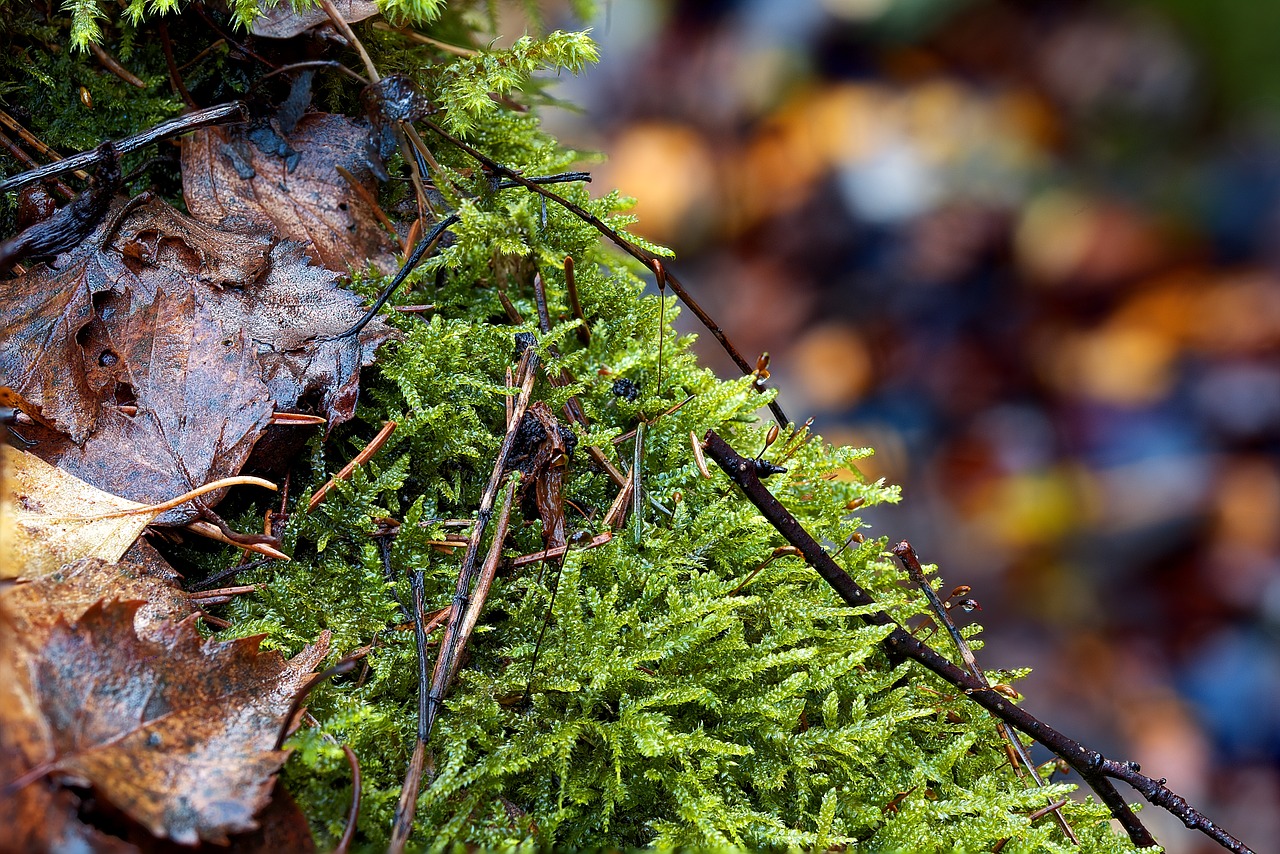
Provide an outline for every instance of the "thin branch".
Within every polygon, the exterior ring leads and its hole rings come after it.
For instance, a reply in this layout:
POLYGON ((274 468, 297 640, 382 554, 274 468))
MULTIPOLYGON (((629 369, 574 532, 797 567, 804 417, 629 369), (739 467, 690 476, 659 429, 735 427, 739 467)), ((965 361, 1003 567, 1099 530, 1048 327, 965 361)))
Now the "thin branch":
POLYGON ((306 511, 313 512, 335 486, 337 482, 349 478, 356 468, 369 460, 384 445, 398 425, 396 421, 392 420, 385 423, 383 427, 375 437, 349 462, 336 474, 325 483, 311 498, 306 511))
MULTIPOLYGON (((115 154, 120 157, 163 139, 232 120, 243 120, 247 115, 244 104, 238 100, 198 110, 160 123, 142 132, 113 143, 115 154)), ((28 184, 96 164, 102 157, 102 145, 33 170, 21 173, 0 182, 0 192, 7 192, 19 189, 28 184)), ((4 114, 0 112, 0 122, 4 114)))
POLYGON ((132 86, 139 89, 147 89, 147 84, 126 68, 100 45, 94 42, 90 42, 88 47, 100 64, 115 76, 132 86))
POLYGON ((343 834, 332 854, 345 854, 349 850, 355 834, 359 818, 362 787, 362 778, 359 762, 353 750, 344 743, 341 748, 352 772, 352 783, 353 787, 352 802, 348 812, 347 822, 343 834))
MULTIPOLYGON (((1186 826, 1204 833, 1229 851, 1245 854, 1251 850, 1158 781, 1142 775, 1134 764, 1116 762, 1059 732, 1013 703, 1004 695, 986 685, 896 624, 884 611, 874 611, 860 617, 870 624, 894 627, 882 643, 891 661, 913 660, 955 687, 1003 722, 1043 744, 1078 771, 1138 847, 1149 847, 1158 844, 1111 783, 1111 778, 1125 781, 1151 803, 1176 815, 1186 826)), ((738 454, 712 430, 707 432, 703 446, 711 457, 785 539, 800 550, 805 559, 846 603, 860 607, 876 606, 876 601, 841 568, 783 505, 762 484, 751 461, 738 454)))
MULTIPOLYGON (((597 230, 625 252, 638 260, 657 275, 662 263, 656 255, 630 242, 599 218, 579 205, 525 177, 518 172, 497 162, 428 119, 421 120, 436 133, 496 173, 558 204, 597 230)), ((715 338, 745 374, 752 374, 755 368, 744 359, 719 326, 693 298, 674 274, 664 269, 665 281, 715 338)), ((790 423, 775 399, 768 404, 779 424, 790 423)))

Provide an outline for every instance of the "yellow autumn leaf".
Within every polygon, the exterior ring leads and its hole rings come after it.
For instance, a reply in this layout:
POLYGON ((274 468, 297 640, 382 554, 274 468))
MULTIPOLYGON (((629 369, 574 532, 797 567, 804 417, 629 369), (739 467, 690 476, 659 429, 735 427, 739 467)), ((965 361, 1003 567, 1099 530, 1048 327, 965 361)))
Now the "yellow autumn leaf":
POLYGON ((152 520, 164 511, 205 492, 234 484, 249 483, 275 489, 274 484, 257 478, 241 477, 221 480, 162 504, 144 505, 104 492, 31 454, 9 446, 2 447, 4 476, 0 491, 0 578, 21 576, 32 579, 48 575, 65 564, 84 558, 94 557, 116 563, 152 520))

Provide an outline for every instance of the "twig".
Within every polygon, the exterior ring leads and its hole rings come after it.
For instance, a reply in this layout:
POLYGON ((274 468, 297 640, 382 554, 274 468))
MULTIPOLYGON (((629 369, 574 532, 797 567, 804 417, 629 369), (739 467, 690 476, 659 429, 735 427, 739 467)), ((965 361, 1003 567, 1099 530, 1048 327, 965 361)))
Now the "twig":
POLYGON ((372 83, 377 83, 381 78, 369 55, 346 21, 330 0, 318 0, 319 4, 324 10, 336 28, 351 44, 357 51, 366 68, 369 77, 372 83))
POLYGON ((186 105, 192 109, 198 109, 198 105, 187 88, 178 70, 173 51, 172 44, 167 26, 163 19, 158 19, 157 24, 157 30, 161 40, 162 49, 164 54, 171 84, 186 105))
POLYGON ((338 340, 356 335, 375 317, 401 284, 429 251, 435 246, 447 228, 459 221, 458 214, 451 214, 436 224, 424 239, 420 240, 405 263, 360 320, 345 331, 328 340, 338 340))
POLYGON ((184 526, 189 532, 257 553, 274 560, 291 561, 290 557, 269 543, 261 542, 238 542, 223 531, 215 524, 205 521, 193 521, 184 526))
MULTIPOLYGON (((46 144, 5 111, 0 110, 0 122, 14 132, 26 143, 31 146, 38 152, 49 158, 56 163, 63 163, 66 159, 61 154, 46 144)), ((68 167, 75 169, 74 173, 76 177, 82 180, 88 180, 88 173, 74 167, 68 167)), ((6 186, 12 178, 0 184, 0 191, 8 191, 22 185, 6 186)), ((65 169, 50 174, 60 174, 65 169)), ((123 153, 117 145, 117 153, 123 153)))
MULTIPOLYGON (((244 104, 238 100, 198 110, 160 123, 147 130, 113 143, 116 155, 123 156, 162 139, 228 121, 233 118, 243 119, 246 115, 244 104)), ((34 182, 92 165, 101 159, 102 155, 100 146, 31 170, 0 181, 0 192, 13 191, 34 182)), ((0 110, 0 123, 7 116, 0 110)), ((77 176, 86 177, 83 172, 76 171, 77 176)))
MULTIPOLYGON (((914 584, 921 589, 934 613, 947 630, 968 672, 986 687, 991 687, 985 673, 979 665, 969 645, 959 630, 945 605, 937 595, 924 573, 914 549, 906 541, 896 545, 892 551, 906 569, 914 584)), ((1045 784, 1025 746, 1006 724, 997 719, 996 724, 997 731, 1013 751, 1015 760, 1025 767, 1036 786, 1043 788, 1045 784)), ((1060 828, 1070 841, 1077 846, 1081 843, 1059 808, 1050 807, 1060 828)), ((1021 779, 1020 768, 1016 762, 1012 765, 1016 775, 1021 779)))
MULTIPOLYGON (((891 662, 910 658, 966 694, 971 700, 1007 724, 1040 742, 1078 771, 1138 847, 1156 846, 1154 838, 1113 786, 1111 779, 1124 780, 1151 803, 1173 813, 1188 827, 1204 833, 1226 849, 1241 854, 1252 851, 1158 781, 1142 775, 1136 765, 1117 762, 1081 744, 1037 719, 999 692, 981 682, 899 626, 883 611, 875 611, 861 616, 866 623, 894 627, 882 643, 891 662)), ((876 601, 827 555, 824 549, 762 484, 751 461, 738 454, 713 431, 708 431, 703 445, 708 453, 781 535, 800 550, 807 561, 846 603, 859 607, 876 606, 876 601)))
POLYGON ((89 49, 101 65, 114 75, 128 84, 140 89, 147 89, 147 84, 122 65, 108 52, 97 43, 89 42, 89 49))
POLYGON ((362 781, 360 765, 354 751, 344 743, 341 748, 352 772, 352 783, 353 787, 352 802, 348 812, 347 822, 343 834, 332 854, 345 854, 349 850, 356 831, 359 817, 362 788, 362 781))
POLYGON ((411 30, 396 28, 384 22, 379 21, 372 24, 373 28, 386 32, 392 32, 419 43, 429 45, 458 56, 471 57, 478 55, 478 51, 443 42, 411 30))
POLYGON ((375 437, 348 463, 336 474, 331 478, 311 497, 307 508, 308 512, 313 512, 335 486, 337 482, 348 479, 356 468, 369 460, 386 442, 398 425, 396 421, 392 420, 385 423, 383 427, 375 437))
POLYGON ((280 750, 291 730, 293 721, 297 718, 307 697, 314 688, 329 678, 350 672, 373 648, 366 645, 345 657, 328 669, 312 676, 295 695, 284 718, 273 749, 280 750))
MULTIPOLYGON (((661 263, 656 255, 633 244, 599 218, 579 205, 523 176, 516 171, 497 162, 428 119, 421 120, 436 133, 496 173, 560 205, 604 235, 617 246, 656 273, 655 262, 661 263)), ((752 374, 754 369, 742 356, 721 328, 689 294, 676 276, 664 269, 665 281, 715 338, 745 374, 752 374)), ((779 424, 785 425, 789 421, 775 399, 768 404, 779 424)))
MULTIPOLYGON (((565 555, 574 546, 568 544, 543 550, 513 558, 510 563, 511 567, 516 568, 565 555)), ((585 550, 598 547, 606 544, 612 540, 613 536, 612 531, 605 531, 580 546, 577 550, 585 550)))
POLYGON ((202 591, 216 584, 234 577, 240 573, 259 568, 273 561, 272 557, 246 563, 238 564, 206 578, 192 586, 191 590, 195 592, 202 591))
POLYGON ((400 244, 402 254, 407 255, 409 251, 409 244, 400 238, 392 222, 382 209, 373 195, 347 168, 340 164, 335 164, 336 171, 342 176, 349 186, 373 212, 383 226, 400 244))
MULTIPOLYGON (((492 474, 481 498, 476 523, 471 532, 460 570, 445 632, 441 642, 441 655, 446 662, 456 654, 457 641, 477 570, 476 564, 481 540, 492 512, 498 488, 506 466, 507 459, 528 405, 537 374, 538 358, 533 346, 525 349, 516 373, 521 389, 512 413, 512 419, 496 457, 492 474)), ((434 677, 422 729, 423 741, 428 738, 441 708, 446 686, 434 677)))

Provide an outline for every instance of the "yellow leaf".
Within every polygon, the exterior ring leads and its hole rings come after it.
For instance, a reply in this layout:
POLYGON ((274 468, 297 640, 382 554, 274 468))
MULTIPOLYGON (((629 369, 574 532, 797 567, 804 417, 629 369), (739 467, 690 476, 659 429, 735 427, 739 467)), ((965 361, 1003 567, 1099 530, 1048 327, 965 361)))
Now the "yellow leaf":
POLYGON ((270 482, 248 477, 229 478, 209 484, 163 504, 144 505, 107 493, 23 451, 4 445, 2 454, 4 475, 0 493, 0 578, 13 577, 40 578, 75 560, 94 557, 110 563, 117 562, 151 521, 167 509, 206 492, 241 482, 275 488, 270 482))

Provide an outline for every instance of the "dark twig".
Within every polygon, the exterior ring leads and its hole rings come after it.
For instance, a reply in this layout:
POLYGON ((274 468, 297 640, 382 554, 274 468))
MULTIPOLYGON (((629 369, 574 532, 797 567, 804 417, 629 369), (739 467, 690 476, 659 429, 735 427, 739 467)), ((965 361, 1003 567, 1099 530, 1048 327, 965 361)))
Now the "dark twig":
POLYGON ((425 597, 423 573, 419 571, 411 571, 412 608, 418 671, 418 726, 415 744, 393 820, 392 834, 388 846, 388 854, 397 854, 402 851, 411 831, 425 758, 426 742, 426 731, 424 727, 427 715, 429 691, 428 663, 426 654, 425 597))
POLYGON ((359 762, 354 752, 349 746, 344 744, 341 748, 352 772, 352 781, 353 789, 352 800, 343 834, 332 854, 345 854, 349 850, 356 831, 359 817, 362 788, 362 778, 359 762))
POLYGON ((185 85, 178 68, 174 56, 171 38, 166 24, 161 18, 157 23, 157 30, 160 37, 171 84, 187 106, 193 109, 198 109, 198 105, 185 85))
MULTIPOLYGON (((481 499, 477 514, 477 520, 469 538, 460 571, 438 660, 448 665, 443 668, 437 664, 437 674, 447 674, 458 651, 460 632, 471 595, 471 589, 477 573, 477 560, 481 541, 491 515, 501 479, 506 469, 507 459, 528 405, 536 377, 539 360, 533 347, 526 347, 516 372, 516 378, 522 388, 513 410, 511 420, 496 458, 493 471, 481 499)), ((443 697, 447 686, 442 679, 434 677, 420 731, 422 740, 427 740, 443 703, 443 697)))
MULTIPOLYGON (((233 120, 241 120, 246 116, 244 103, 235 101, 202 109, 160 123, 147 130, 113 143, 115 155, 123 156, 162 139, 233 120)), ((0 192, 9 192, 35 182, 93 165, 103 159, 103 145, 11 177, 0 182, 0 192)))
POLYGON ((402 283, 440 239, 447 228, 458 222, 459 218, 457 214, 451 214, 438 222, 424 238, 418 241, 411 254, 404 264, 361 319, 348 329, 328 340, 337 340, 357 335, 378 313, 402 283))
MULTIPOLYGON (((1078 771, 1138 847, 1149 847, 1158 844, 1115 788, 1110 779, 1124 780, 1150 802, 1174 814, 1188 827, 1204 833, 1228 851, 1244 854, 1252 850, 1208 819, 1161 782, 1142 775, 1136 765, 1111 760, 1049 726, 1010 701, 1005 695, 987 686, 899 626, 882 610, 863 615, 861 619, 872 624, 894 627, 882 644, 891 661, 912 659, 955 687, 998 719, 1043 744, 1078 771)), ((778 532, 801 551, 805 559, 846 603, 859 607, 876 606, 875 600, 827 555, 824 549, 762 484, 751 461, 738 454, 713 431, 707 432, 703 447, 778 532)))
POLYGON ((292 728, 292 724, 299 715, 303 705, 312 690, 327 679, 350 672, 370 651, 371 647, 366 646, 354 652, 326 670, 312 676, 295 695, 284 718, 273 749, 277 751, 281 749, 292 728))
MULTIPOLYGON (((655 262, 661 263, 656 255, 628 241, 602 220, 579 205, 541 186, 512 169, 502 165, 428 119, 421 120, 436 133, 481 163, 490 170, 558 204, 593 227, 620 248, 656 273, 655 262)), ((713 335, 738 366, 744 374, 751 374, 754 369, 742 356, 721 328, 691 296, 677 277, 669 271, 664 271, 667 284, 713 335)), ((768 404, 779 424, 785 425, 789 421, 775 399, 768 404)))
POLYGON ((194 592, 206 590, 223 581, 233 578, 240 573, 252 570, 274 562, 274 559, 268 558, 236 565, 221 571, 198 582, 191 587, 191 591, 194 592))

